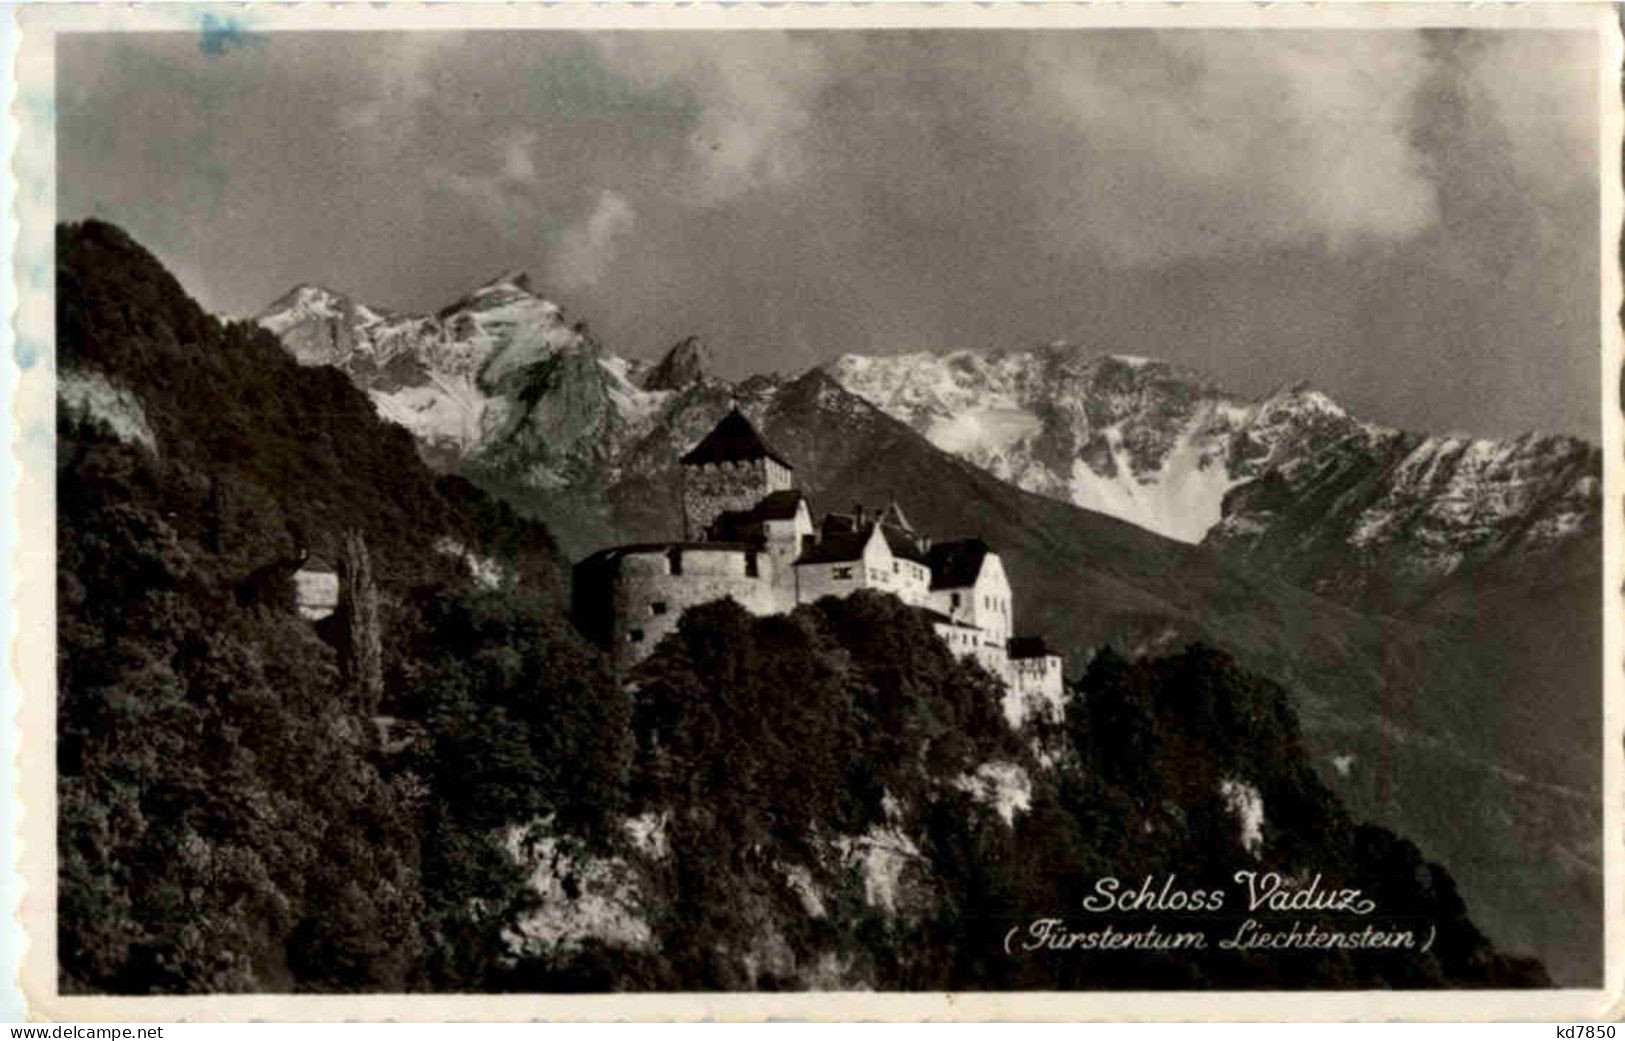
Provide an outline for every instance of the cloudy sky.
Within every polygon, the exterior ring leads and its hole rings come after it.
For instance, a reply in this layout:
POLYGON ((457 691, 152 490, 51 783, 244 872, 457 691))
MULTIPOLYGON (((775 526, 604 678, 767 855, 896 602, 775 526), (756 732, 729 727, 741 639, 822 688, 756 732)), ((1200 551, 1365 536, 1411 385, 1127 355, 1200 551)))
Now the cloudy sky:
POLYGON ((842 353, 1015 346, 1058 339, 1189 363, 1245 394, 1306 378, 1364 416, 1410 427, 1504 435, 1538 427, 1597 439, 1596 45, 1586 34, 1527 32, 1102 32, 266 34, 209 46, 187 34, 64 37, 58 48, 59 215, 118 221, 164 260, 205 307, 249 315, 300 281, 326 284, 379 307, 432 311, 499 270, 521 268, 619 354, 651 357, 691 332, 709 341, 724 375, 799 370, 842 353))

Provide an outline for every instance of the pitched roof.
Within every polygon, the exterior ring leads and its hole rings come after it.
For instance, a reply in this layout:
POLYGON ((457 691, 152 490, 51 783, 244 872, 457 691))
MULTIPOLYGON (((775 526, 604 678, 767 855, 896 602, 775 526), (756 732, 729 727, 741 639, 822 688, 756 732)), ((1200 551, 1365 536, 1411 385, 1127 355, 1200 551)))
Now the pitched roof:
POLYGON ((985 558, 991 551, 989 546, 978 537, 934 544, 929 550, 928 561, 931 569, 933 589, 970 587, 975 584, 985 558))
POLYGON ((1051 651, 1042 637, 1030 636, 1017 636, 1009 639, 1007 645, 1008 656, 1014 660, 1040 658, 1054 655, 1056 652, 1051 651))
POLYGON ((799 490, 787 489, 770 493, 749 510, 724 511, 714 519, 708 531, 710 538, 737 541, 758 541, 764 537, 763 524, 768 521, 793 520, 804 501, 799 490))
POLYGON ((803 555, 796 563, 818 563, 841 562, 859 559, 872 534, 878 529, 892 556, 922 564, 929 563, 919 536, 889 525, 878 525, 873 522, 854 527, 850 523, 850 518, 833 514, 828 517, 815 546, 803 555), (835 524, 828 523, 832 519, 836 520, 835 524))
POLYGON ((696 465, 744 461, 769 458, 788 468, 793 468, 785 459, 769 448, 750 422, 736 407, 729 412, 695 447, 681 458, 681 464, 696 465))
POLYGON ((919 538, 909 530, 902 529, 890 524, 881 524, 881 531, 893 556, 923 564, 928 563, 928 558, 919 538))
POLYGON ((854 561, 862 558, 864 548, 868 541, 871 529, 865 529, 860 532, 843 532, 829 533, 820 538, 817 543, 797 559, 796 564, 832 563, 854 561))
POLYGON ((771 493, 758 502, 751 512, 762 520, 789 520, 794 519, 800 507, 805 500, 798 489, 785 489, 771 493))
POLYGON ((956 629, 980 631, 977 627, 969 623, 952 618, 951 616, 936 609, 924 606, 919 606, 915 609, 931 622, 948 626, 956 629))
POLYGON ((880 519, 881 524, 894 526, 908 532, 913 532, 914 529, 901 510, 899 506, 894 499, 881 514, 880 519))
POLYGON ((859 526, 855 517, 851 514, 827 513, 819 525, 820 534, 849 534, 857 531, 859 526))
POLYGON ((706 540, 742 542, 758 544, 764 541, 765 535, 761 521, 756 516, 754 511, 724 511, 715 517, 705 531, 706 540))

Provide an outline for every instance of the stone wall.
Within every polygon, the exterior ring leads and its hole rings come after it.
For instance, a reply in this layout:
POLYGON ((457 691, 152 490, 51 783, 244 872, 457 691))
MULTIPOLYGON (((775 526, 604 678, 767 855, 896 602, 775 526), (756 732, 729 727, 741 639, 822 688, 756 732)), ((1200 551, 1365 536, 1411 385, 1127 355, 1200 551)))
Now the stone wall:
POLYGON ((610 577, 614 623, 608 637, 617 668, 624 669, 644 659, 665 636, 674 631, 684 609, 724 598, 732 598, 752 614, 773 614, 787 609, 774 590, 770 561, 766 554, 743 550, 687 546, 630 553, 621 558, 616 573, 610 577))
POLYGON ((726 511, 745 511, 752 508, 771 491, 769 465, 774 465, 771 460, 760 459, 749 461, 684 466, 682 477, 682 501, 685 527, 684 536, 688 539, 700 539, 717 515, 726 511))

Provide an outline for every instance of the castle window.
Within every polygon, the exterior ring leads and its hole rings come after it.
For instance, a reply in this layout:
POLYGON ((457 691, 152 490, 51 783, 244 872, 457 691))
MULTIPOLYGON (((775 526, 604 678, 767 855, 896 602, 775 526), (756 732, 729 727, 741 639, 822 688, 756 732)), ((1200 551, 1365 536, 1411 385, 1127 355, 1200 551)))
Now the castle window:
POLYGON ((682 550, 678 547, 672 547, 668 552, 669 573, 672 575, 679 575, 683 574, 682 565, 682 550))
POLYGON ((832 578, 836 580, 850 580, 853 576, 853 568, 850 566, 839 566, 832 569, 832 578))
POLYGON ((893 566, 892 570, 894 574, 900 573, 900 563, 896 561, 893 561, 893 566))
POLYGON ((961 607, 962 601, 962 595, 956 592, 951 594, 951 609, 956 611, 961 607))
POLYGON ((758 561, 756 552, 752 551, 747 551, 745 563, 747 577, 759 577, 758 561))
POLYGON ((650 611, 652 615, 663 615, 667 613, 668 607, 667 603, 662 601, 655 601, 650 604, 650 611))
POLYGON ((631 629, 628 634, 628 642, 634 644, 641 643, 644 638, 644 631, 641 629, 631 629))

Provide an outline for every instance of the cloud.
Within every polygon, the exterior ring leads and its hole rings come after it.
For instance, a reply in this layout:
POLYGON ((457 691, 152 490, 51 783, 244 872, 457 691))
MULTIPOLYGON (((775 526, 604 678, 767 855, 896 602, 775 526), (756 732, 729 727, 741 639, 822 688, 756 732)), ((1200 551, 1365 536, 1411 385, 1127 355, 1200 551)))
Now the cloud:
POLYGON ((635 227, 635 211, 626 199, 614 191, 606 190, 600 194, 592 211, 585 219, 569 227, 562 237, 552 265, 552 280, 569 291, 595 285, 605 274, 635 227))
POLYGON ((537 171, 533 156, 533 150, 539 136, 535 131, 517 133, 506 142, 503 148, 504 159, 503 172, 503 179, 512 184, 531 184, 537 180, 537 171))
MULTIPOLYGON (((679 96, 695 109, 683 199, 713 206, 750 191, 823 191, 855 171, 892 199, 900 176, 928 184, 943 177, 942 162, 966 160, 960 145, 969 133, 983 133, 985 147, 1006 158, 1002 189, 1042 210, 1046 251, 1068 253, 1089 244, 1130 265, 1222 252, 1242 244, 1318 241, 1335 250, 1363 238, 1404 240, 1437 221, 1435 188, 1411 137, 1415 105, 1430 70, 1427 46, 1416 32, 1110 32, 966 34, 946 47, 936 39, 867 39, 861 34, 752 34, 748 47, 734 34, 638 34, 594 39, 603 67, 637 90, 679 96), (856 117, 883 129, 855 155, 825 132, 856 117)), ((958 203, 940 198, 901 200, 919 214, 958 203)))
POLYGON ((811 109, 832 73, 826 43, 781 32, 749 33, 750 46, 742 46, 739 34, 703 33, 609 34, 593 38, 602 65, 625 83, 652 94, 677 93, 696 109, 696 124, 688 144, 689 160, 683 191, 688 202, 707 206, 721 203, 756 188, 792 185, 808 167, 803 144, 811 119, 811 109))
POLYGON ((425 179, 432 189, 448 193, 471 206, 481 219, 495 227, 505 236, 514 236, 518 230, 518 222, 538 216, 540 208, 530 189, 538 183, 538 173, 532 153, 539 135, 531 130, 510 134, 498 141, 494 149, 500 164, 491 172, 470 173, 431 166, 425 171, 425 179))
POLYGON ((389 35, 364 51, 364 57, 358 57, 356 71, 364 77, 364 85, 355 98, 338 107, 334 118, 340 129, 350 134, 399 135, 415 126, 421 116, 421 107, 434 96, 433 71, 441 49, 434 33, 398 33, 389 35))
POLYGON ((1361 34, 1257 32, 1159 33, 1121 59, 1114 51, 1049 35, 1027 44, 1026 67, 1033 114, 1078 137, 1077 165, 1063 172, 1070 197, 1050 186, 1060 201, 1052 232, 1099 242, 1118 258, 1133 263, 1221 252, 1241 244, 1319 240, 1333 250, 1365 237, 1403 241, 1437 221, 1437 203, 1425 162, 1411 142, 1416 100, 1431 68, 1422 37, 1408 33, 1361 34))
POLYGON ((1503 133, 1523 187, 1548 208, 1569 192, 1594 192, 1598 166, 1597 138, 1598 57, 1596 39, 1588 33, 1559 33, 1509 32, 1476 37, 1467 60, 1466 81, 1468 99, 1474 113, 1503 133))

